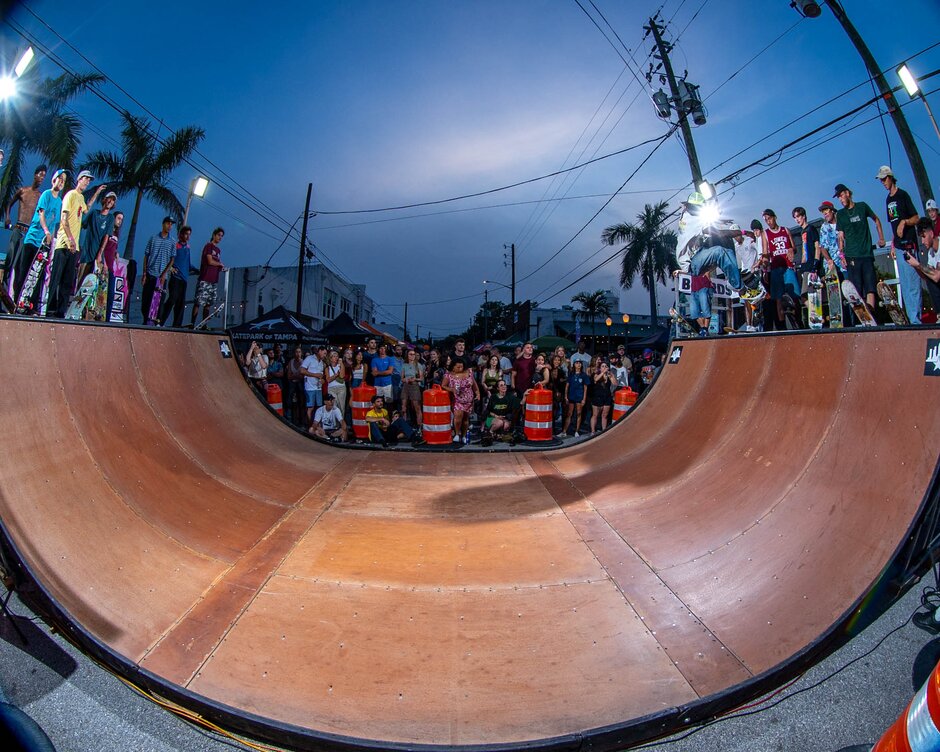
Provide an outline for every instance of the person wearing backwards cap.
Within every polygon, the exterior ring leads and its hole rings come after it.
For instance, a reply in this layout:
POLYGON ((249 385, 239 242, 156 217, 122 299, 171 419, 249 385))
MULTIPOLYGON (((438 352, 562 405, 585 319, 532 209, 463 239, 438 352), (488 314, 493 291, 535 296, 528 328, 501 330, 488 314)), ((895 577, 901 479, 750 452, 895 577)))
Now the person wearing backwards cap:
MULTIPOLYGON (((67 176, 66 170, 59 169, 52 175, 51 188, 44 191, 39 198, 34 214, 24 237, 22 251, 17 259, 14 271, 12 298, 19 304, 21 291, 29 269, 40 248, 51 249, 53 239, 57 231, 62 204, 61 192, 64 187, 67 176)), ((39 300, 39 285, 34 290, 33 300, 39 300)))
MULTIPOLYGON (((896 179, 890 166, 884 165, 879 170, 876 177, 888 192, 886 199, 886 212, 893 235, 889 255, 892 260, 896 260, 896 252, 900 252, 905 258, 909 255, 918 258, 918 248, 916 226, 920 218, 908 193, 898 187, 896 179)), ((919 275, 908 265, 898 260, 897 266, 900 289, 904 307, 911 324, 921 324, 921 285, 919 275)))
POLYGON ((836 212, 836 223, 840 248, 846 260, 846 276, 865 299, 870 308, 874 309, 876 285, 871 235, 868 220, 874 221, 878 236, 878 247, 883 248, 885 244, 884 234, 880 220, 867 203, 854 201, 852 190, 840 182, 835 186, 833 198, 838 198, 843 208, 836 212))
MULTIPOLYGON (((59 318, 64 318, 69 302, 74 290, 80 248, 79 244, 83 217, 88 209, 83 194, 94 177, 91 172, 84 170, 78 174, 75 188, 67 192, 63 200, 61 221, 55 241, 55 248, 50 277, 47 316, 59 318)), ((91 201, 92 205, 106 185, 102 184, 97 187, 91 201)))
POLYGON ((739 269, 733 246, 733 238, 741 233, 740 229, 732 230, 728 221, 717 219, 716 206, 707 204, 701 193, 693 192, 686 201, 681 203, 682 211, 680 218, 676 253, 679 269, 674 272, 675 277, 680 272, 700 276, 721 267, 728 282, 744 299, 754 303, 758 302, 765 292, 753 271, 742 274, 739 269))
POLYGON ((80 284, 86 275, 93 271, 96 260, 100 259, 105 246, 113 233, 114 221, 113 209, 116 203, 117 197, 116 192, 110 191, 103 197, 100 210, 90 210, 85 216, 82 223, 81 250, 78 278, 80 284))

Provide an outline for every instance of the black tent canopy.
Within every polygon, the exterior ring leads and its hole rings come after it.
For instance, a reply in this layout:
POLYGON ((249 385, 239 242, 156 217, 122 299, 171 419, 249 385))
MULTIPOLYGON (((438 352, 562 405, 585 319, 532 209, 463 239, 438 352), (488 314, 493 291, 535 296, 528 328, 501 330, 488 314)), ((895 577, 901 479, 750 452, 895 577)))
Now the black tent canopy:
POLYGON ((261 344, 288 343, 299 342, 310 345, 327 343, 327 338, 318 330, 313 327, 311 317, 288 310, 282 306, 279 306, 253 320, 229 329, 230 336, 237 342, 257 341, 261 344))
POLYGON ((334 344, 355 344, 366 341, 377 335, 358 325, 346 312, 342 312, 322 327, 321 334, 334 344))

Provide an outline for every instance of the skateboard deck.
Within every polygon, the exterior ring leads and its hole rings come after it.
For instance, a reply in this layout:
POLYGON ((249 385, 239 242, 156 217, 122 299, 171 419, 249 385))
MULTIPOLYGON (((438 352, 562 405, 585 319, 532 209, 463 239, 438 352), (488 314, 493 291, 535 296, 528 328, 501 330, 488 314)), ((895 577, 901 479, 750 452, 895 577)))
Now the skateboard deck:
POLYGON ((125 323, 129 299, 128 292, 128 261, 121 257, 116 257, 113 263, 112 272, 109 279, 109 291, 111 295, 110 309, 108 313, 108 321, 112 323, 125 323))
POLYGON ((215 307, 204 319, 194 326, 195 330, 206 328, 209 321, 221 311, 225 304, 224 302, 215 307))
POLYGON ((877 293, 893 324, 900 326, 905 326, 911 324, 905 312, 899 305, 893 289, 882 281, 877 282, 877 293))
POLYGON ((670 308, 669 313, 672 321, 678 326, 679 330, 683 332, 688 336, 698 336, 698 332, 697 328, 674 308, 670 308))
POLYGON ((829 322, 830 328, 841 328, 844 326, 843 319, 843 314, 842 295, 839 280, 834 268, 826 277, 825 280, 829 310, 829 322))
POLYGON ((66 311, 65 318, 71 320, 78 320, 82 319, 84 313, 95 297, 98 285, 96 274, 87 274, 75 295, 73 297, 66 311))
POLYGON ((808 321, 810 329, 822 329, 824 321, 822 299, 822 292, 818 289, 810 289, 807 295, 807 303, 808 321))
POLYGON ((107 312, 108 288, 108 275, 103 269, 95 274, 96 280, 96 286, 94 296, 86 308, 85 313, 86 319, 97 321, 105 321, 107 312))
POLYGON ((44 247, 38 250, 27 272, 15 310, 16 314, 23 314, 30 313, 35 306, 33 300, 33 296, 37 285, 44 274, 47 264, 49 251, 44 247))
POLYGON ((158 281, 153 293, 146 324, 151 325, 159 324, 159 312, 164 290, 163 286, 158 281))
POLYGON ((873 327, 877 325, 873 316, 866 303, 859 294, 853 283, 849 280, 845 280, 842 284, 841 289, 843 296, 851 308, 860 325, 865 326, 873 327))

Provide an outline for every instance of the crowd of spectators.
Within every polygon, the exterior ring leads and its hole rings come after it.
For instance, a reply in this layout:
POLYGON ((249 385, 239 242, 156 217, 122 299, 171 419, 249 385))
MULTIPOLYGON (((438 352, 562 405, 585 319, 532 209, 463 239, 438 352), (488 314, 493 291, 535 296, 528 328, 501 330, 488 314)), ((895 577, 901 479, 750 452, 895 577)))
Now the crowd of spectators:
MULTIPOLYGON (((701 194, 694 193, 682 204, 677 251, 680 269, 691 273, 690 316, 705 335, 712 315, 712 278, 720 269, 737 290, 740 286, 733 281, 750 276, 761 280, 766 296, 743 296, 745 317, 742 328, 746 331, 786 329, 785 303, 793 302, 793 317, 799 327, 809 327, 809 293, 823 288, 826 277, 850 281, 873 312, 878 298, 875 248, 886 248, 889 259, 897 265, 897 288, 907 317, 912 325, 924 322, 922 289, 926 289, 932 302, 931 321, 940 309, 940 258, 936 248, 940 222, 936 200, 927 200, 922 217, 907 191, 900 187, 891 167, 884 164, 874 176, 886 192, 884 208, 885 226, 879 214, 842 182, 835 186, 832 198, 819 202, 815 221, 804 206, 795 206, 789 213, 797 228, 795 234, 779 223, 775 210, 768 208, 744 230, 734 222, 709 216, 709 204, 701 194), (762 316, 753 315, 759 305, 762 316)), ((843 300, 842 320, 847 326, 857 321, 843 300)))
POLYGON ((264 395, 269 383, 280 387, 286 419, 317 436, 336 441, 353 440, 351 402, 354 389, 365 383, 375 388, 372 406, 365 416, 372 442, 385 446, 402 441, 417 444, 423 442, 423 391, 438 387, 449 394, 452 412, 452 443, 458 445, 496 440, 521 441, 525 401, 530 390, 539 386, 552 392, 553 425, 555 436, 579 436, 605 430, 611 423, 615 391, 626 386, 638 393, 649 387, 664 358, 647 347, 634 361, 621 344, 611 353, 588 354, 584 340, 570 353, 560 346, 549 352, 536 352, 531 342, 502 352, 497 345, 484 344, 470 352, 464 339, 457 339, 452 349, 445 351, 431 347, 420 348, 400 343, 390 345, 371 338, 363 348, 295 347, 289 355, 279 344, 266 350, 254 341, 240 359, 248 377, 264 395))
MULTIPOLYGON (((85 169, 72 178, 65 169, 54 171, 49 189, 43 190, 47 169, 43 164, 35 169, 32 183, 18 189, 3 210, 5 226, 13 232, 0 266, 0 287, 21 313, 62 319, 86 275, 95 274, 109 290, 105 320, 111 321, 115 292, 112 279, 123 275, 128 296, 135 286, 134 272, 117 253, 124 215, 117 207, 117 195, 104 184, 97 185, 86 202, 86 194, 95 177, 85 169), (35 262, 40 274, 32 290, 24 285, 35 262), (16 221, 12 220, 12 208, 16 206, 16 221)), ((166 215, 159 231, 148 237, 141 270, 142 320, 157 325, 183 326, 186 291, 190 275, 199 275, 189 325, 194 328, 201 308, 202 321, 209 318, 216 303, 219 273, 224 270, 219 244, 224 236, 223 228, 214 228, 198 259, 193 259, 189 244, 193 228, 184 224, 174 234, 175 218, 166 215), (154 316, 150 316, 155 293, 161 296, 154 316)), ((127 321, 126 307, 119 318, 127 321)))

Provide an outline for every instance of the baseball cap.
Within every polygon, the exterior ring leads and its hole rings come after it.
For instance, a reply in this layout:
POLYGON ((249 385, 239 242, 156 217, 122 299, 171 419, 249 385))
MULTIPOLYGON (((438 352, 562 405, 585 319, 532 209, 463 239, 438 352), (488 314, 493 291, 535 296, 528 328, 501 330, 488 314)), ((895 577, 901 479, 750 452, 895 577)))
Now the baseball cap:
POLYGON ((728 229, 732 231, 738 231, 740 230, 740 226, 736 223, 731 223, 728 229))
POLYGON ((835 211, 835 207, 831 201, 823 201, 817 209, 821 212, 827 209, 835 211))
POLYGON ((67 170, 63 169, 58 169, 53 173, 52 177, 52 181, 54 181, 61 175, 66 175, 67 177, 68 173, 67 170))
POLYGON ((932 209, 936 209, 938 208, 937 203, 934 199, 930 199, 926 202, 925 209, 928 210, 932 209))
POLYGON ((705 204, 705 199, 703 195, 699 192, 692 192, 685 203, 695 206, 701 206, 705 204))
POLYGON ((649 348, 645 348, 643 352, 643 356, 645 357, 653 354, 653 350, 649 348))
POLYGON ((763 216, 767 216, 771 217, 776 218, 776 215, 773 209, 767 208, 762 213, 763 216))
POLYGON ((82 170, 77 176, 77 180, 79 180, 86 177, 93 180, 96 178, 90 171, 86 170, 82 170))
POLYGON ((882 180, 887 177, 894 177, 894 174, 890 166, 884 165, 879 168, 876 178, 878 180, 882 180))
POLYGON ((114 191, 110 191, 105 194, 104 199, 111 198, 117 199, 117 195, 114 191))
POLYGON ((335 397, 332 393, 326 392, 323 396, 324 401, 332 401, 336 398, 335 397))
POLYGON ((175 219, 167 214, 162 221, 164 223, 169 222, 173 224, 175 224, 175 219))
POLYGON ((845 184, 840 183, 835 186, 833 198, 836 198, 841 192, 846 191, 851 191, 845 184))

